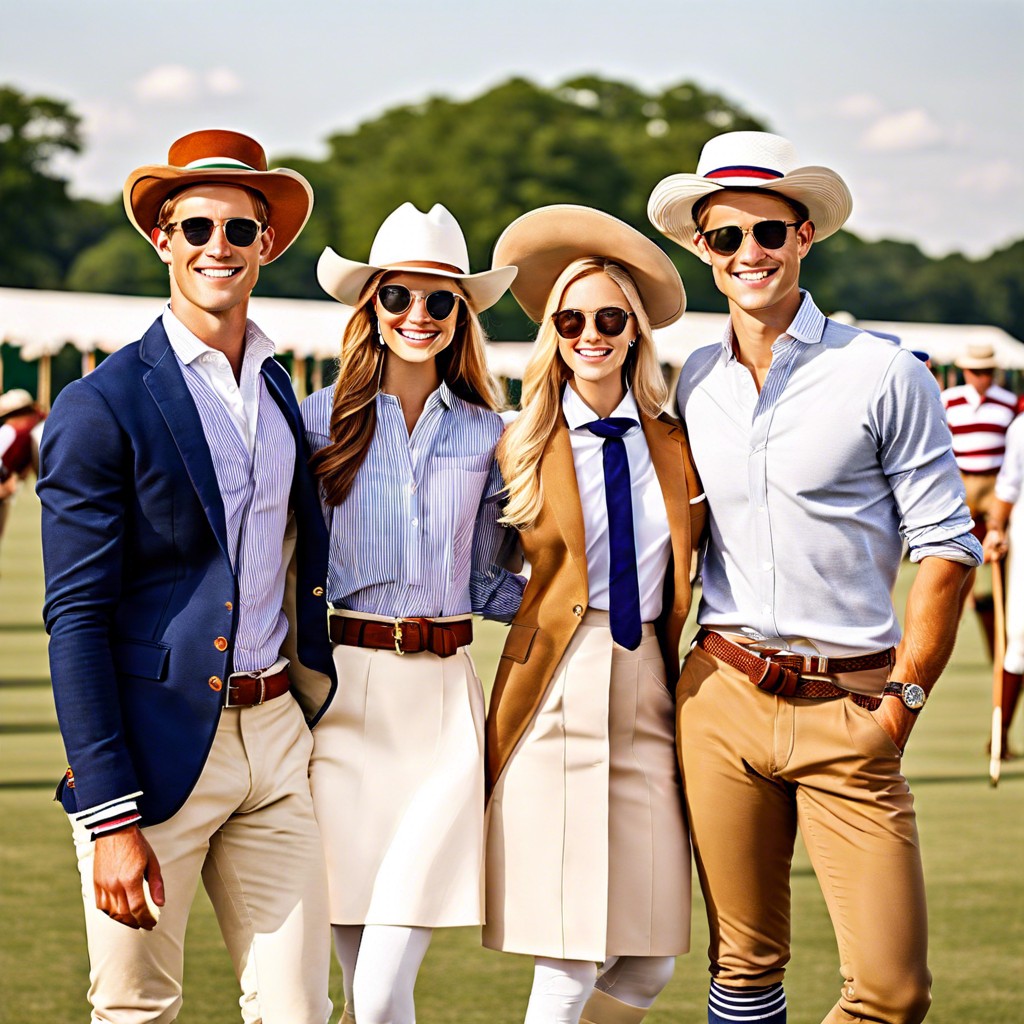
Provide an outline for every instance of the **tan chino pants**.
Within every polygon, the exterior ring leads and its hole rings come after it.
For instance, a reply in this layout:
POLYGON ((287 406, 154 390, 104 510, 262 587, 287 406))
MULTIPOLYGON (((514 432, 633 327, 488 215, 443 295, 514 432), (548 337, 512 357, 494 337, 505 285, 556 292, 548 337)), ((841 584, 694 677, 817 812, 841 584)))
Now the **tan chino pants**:
POLYGON ((790 874, 796 831, 799 827, 826 901, 837 938, 844 981, 839 999, 822 1024, 863 1021, 913 1024, 922 1021, 930 1004, 925 893, 912 795, 901 771, 899 751, 869 712, 847 699, 820 701, 776 697, 758 689, 740 672, 695 647, 687 657, 677 691, 679 753, 696 860, 709 914, 711 974, 720 984, 736 988, 763 986, 781 981, 790 955, 790 874))

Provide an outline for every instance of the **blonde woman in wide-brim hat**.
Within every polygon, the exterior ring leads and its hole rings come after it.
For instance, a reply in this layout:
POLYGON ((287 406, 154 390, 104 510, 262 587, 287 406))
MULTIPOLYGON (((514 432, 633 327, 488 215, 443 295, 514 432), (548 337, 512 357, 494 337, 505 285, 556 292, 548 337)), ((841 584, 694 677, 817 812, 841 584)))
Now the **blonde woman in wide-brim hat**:
POLYGON ((487 918, 482 939, 487 947, 535 956, 535 978, 526 1016, 527 1024, 639 1022, 673 973, 674 958, 689 946, 690 852, 676 765, 672 688, 679 673, 679 638, 690 603, 690 562, 704 524, 702 493, 681 427, 661 412, 667 395, 651 329, 673 323, 685 310, 684 287, 671 261, 654 243, 612 216, 585 207, 560 205, 529 212, 507 228, 497 243, 494 260, 520 268, 511 290, 523 308, 540 326, 534 353, 524 374, 522 410, 499 444, 499 459, 508 487, 505 520, 517 528, 532 574, 502 653, 488 716, 487 918), (624 432, 620 443, 591 430, 624 432))
POLYGON ((330 630, 340 683, 315 727, 310 778, 328 866, 330 913, 348 1007, 342 1020, 370 1024, 413 1024, 413 985, 434 928, 479 925, 482 919, 483 767, 484 699, 468 650, 472 632, 471 612, 507 619, 519 604, 524 581, 496 566, 503 530, 497 524, 502 486, 493 452, 503 429, 495 388, 484 362, 484 336, 477 315, 503 295, 516 271, 508 266, 470 275, 466 243, 456 219, 440 204, 425 214, 407 202, 380 226, 366 264, 324 250, 318 269, 319 282, 331 296, 354 308, 342 338, 338 382, 304 401, 302 413, 332 539, 326 594, 331 604, 330 630))

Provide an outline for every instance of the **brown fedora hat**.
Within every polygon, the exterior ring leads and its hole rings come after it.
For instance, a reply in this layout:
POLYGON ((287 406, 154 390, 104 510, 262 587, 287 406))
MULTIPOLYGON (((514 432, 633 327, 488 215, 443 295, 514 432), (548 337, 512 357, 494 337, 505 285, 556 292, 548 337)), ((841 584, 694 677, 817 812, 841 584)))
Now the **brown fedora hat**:
POLYGON ((171 144, 166 165, 145 165, 132 172, 125 183, 123 197, 126 212, 133 226, 149 241, 163 203, 174 193, 201 184, 215 184, 248 187, 263 194, 269 207, 269 221, 274 230, 274 241, 266 262, 272 262, 290 246, 306 224, 313 206, 313 191, 307 180, 296 171, 284 168, 268 170, 266 155, 261 145, 249 136, 229 130, 211 129, 189 133, 171 144))

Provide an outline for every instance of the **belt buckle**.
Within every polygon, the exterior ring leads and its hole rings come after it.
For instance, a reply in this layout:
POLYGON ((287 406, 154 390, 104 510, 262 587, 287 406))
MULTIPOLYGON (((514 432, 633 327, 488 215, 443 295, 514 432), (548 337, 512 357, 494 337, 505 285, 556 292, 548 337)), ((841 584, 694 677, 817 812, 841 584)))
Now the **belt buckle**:
POLYGON ((261 705, 265 702, 266 692, 266 683, 263 674, 259 671, 245 671, 241 672, 234 672, 229 675, 226 690, 225 708, 235 708, 261 705), (234 704, 231 700, 231 690, 232 680, 238 678, 248 678, 258 680, 260 688, 259 700, 252 705, 244 704, 234 704))
POLYGON ((818 655, 802 655, 803 665, 799 674, 801 678, 810 680, 834 683, 836 678, 827 672, 829 657, 818 655))
POLYGON ((405 652, 402 647, 403 637, 403 631, 402 627, 403 621, 401 618, 395 618, 392 630, 392 636, 394 640, 394 647, 397 654, 404 657, 405 652))

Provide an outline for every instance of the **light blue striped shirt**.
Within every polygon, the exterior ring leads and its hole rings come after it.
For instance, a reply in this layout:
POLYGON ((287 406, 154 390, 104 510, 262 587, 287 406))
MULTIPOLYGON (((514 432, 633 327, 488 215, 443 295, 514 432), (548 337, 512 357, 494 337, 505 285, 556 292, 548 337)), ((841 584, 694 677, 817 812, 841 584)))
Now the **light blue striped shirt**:
POLYGON ((773 345, 773 361, 759 394, 749 371, 734 355, 731 325, 721 343, 694 351, 683 367, 676 399, 709 503, 710 533, 698 619, 702 625, 786 643, 798 651, 840 655, 888 648, 901 636, 891 596, 906 539, 914 562, 931 555, 975 566, 981 560, 980 546, 970 534, 971 522, 937 386, 927 369, 908 351, 889 341, 827 319, 806 292, 794 321, 773 345))
POLYGON ((202 343, 167 309, 162 319, 186 384, 195 403, 211 455, 224 505, 229 552, 238 583, 238 624, 232 648, 232 671, 262 671, 277 665, 287 628, 283 599, 287 567, 283 562, 282 553, 296 453, 295 438, 282 412, 268 391, 259 370, 265 360, 273 357, 274 345, 251 321, 247 323, 243 364, 237 387, 226 356, 202 343))
MULTIPOLYGON (((323 504, 331 542, 327 592, 332 605, 354 611, 391 616, 450 616, 474 612, 508 622, 518 608, 526 581, 496 565, 516 536, 498 524, 505 487, 493 454, 504 425, 497 414, 458 398, 444 382, 429 397, 410 436, 398 398, 381 392, 376 399, 377 424, 367 454, 345 501, 338 507, 323 504)), ((310 448, 314 453, 329 443, 334 386, 312 394, 300 406, 310 448)))

